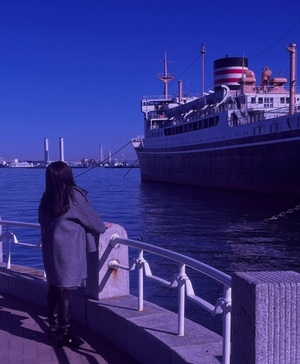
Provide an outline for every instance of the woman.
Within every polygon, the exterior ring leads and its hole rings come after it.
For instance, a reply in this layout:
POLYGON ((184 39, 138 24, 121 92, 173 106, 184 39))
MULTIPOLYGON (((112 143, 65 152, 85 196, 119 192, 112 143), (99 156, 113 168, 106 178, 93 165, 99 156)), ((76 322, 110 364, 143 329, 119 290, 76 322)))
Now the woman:
POLYGON ((74 291, 86 276, 86 252, 96 251, 99 234, 106 232, 106 227, 100 217, 92 208, 87 198, 87 192, 75 185, 71 168, 63 162, 58 161, 50 164, 46 170, 46 189, 42 196, 39 208, 39 222, 41 226, 42 246, 43 261, 47 279, 48 287, 47 301, 49 322, 48 337, 52 339, 57 338, 59 346, 78 346, 83 342, 79 339, 70 334, 70 325, 71 303, 74 291))

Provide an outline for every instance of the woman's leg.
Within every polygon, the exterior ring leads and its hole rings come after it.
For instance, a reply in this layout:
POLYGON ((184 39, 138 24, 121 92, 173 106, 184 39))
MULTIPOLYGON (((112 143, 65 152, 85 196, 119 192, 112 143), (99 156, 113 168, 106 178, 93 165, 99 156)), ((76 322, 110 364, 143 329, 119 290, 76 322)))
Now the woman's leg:
POLYGON ((59 312, 59 323, 60 331, 65 332, 69 332, 70 326, 71 307, 73 294, 75 289, 61 288, 60 289, 59 312))
POLYGON ((58 309, 60 296, 60 292, 58 288, 54 286, 50 285, 49 284, 47 296, 48 318, 49 321, 48 336, 49 339, 53 339, 56 335, 58 330, 58 309))
POLYGON ((59 309, 58 313, 59 313, 58 319, 59 327, 58 345, 63 346, 69 346, 74 347, 78 346, 83 343, 80 339, 73 336, 70 332, 70 328, 71 322, 70 323, 71 313, 71 307, 73 294, 76 288, 60 288, 61 292, 60 294, 59 309))

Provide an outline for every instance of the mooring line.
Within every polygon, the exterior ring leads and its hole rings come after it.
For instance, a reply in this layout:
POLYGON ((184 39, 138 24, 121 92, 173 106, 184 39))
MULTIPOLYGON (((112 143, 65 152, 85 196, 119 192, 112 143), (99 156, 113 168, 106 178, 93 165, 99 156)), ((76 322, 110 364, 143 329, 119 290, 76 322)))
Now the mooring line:
POLYGON ((96 167, 97 167, 101 164, 106 162, 107 161, 113 156, 119 152, 129 144, 132 142, 130 141, 128 142, 123 146, 116 151, 111 155, 102 161, 97 163, 97 164, 89 168, 83 172, 73 177, 76 178, 88 172, 96 167))
POLYGON ((138 161, 138 159, 136 159, 132 166, 130 168, 125 174, 123 177, 124 179, 128 173, 132 170, 138 161))
POLYGON ((282 218, 287 216, 287 215, 299 210, 300 210, 300 205, 298 205, 293 208, 291 208, 286 211, 284 211, 280 213, 269 218, 264 219, 263 222, 264 223, 269 223, 278 219, 278 218, 282 218))

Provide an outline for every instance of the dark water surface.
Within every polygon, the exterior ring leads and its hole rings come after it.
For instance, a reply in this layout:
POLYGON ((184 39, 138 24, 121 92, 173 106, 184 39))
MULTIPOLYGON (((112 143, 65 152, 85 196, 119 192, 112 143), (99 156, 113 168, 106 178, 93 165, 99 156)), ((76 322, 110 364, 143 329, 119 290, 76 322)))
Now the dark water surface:
MULTIPOLYGON (((294 198, 205 190, 188 187, 141 183, 139 169, 107 169, 98 167, 90 170, 84 169, 73 169, 75 180, 78 185, 88 190, 91 203, 104 220, 122 225, 126 230, 130 239, 139 239, 186 255, 201 261, 228 274, 237 271, 270 270, 291 270, 300 272, 300 211, 296 210, 289 214, 270 223, 264 223, 263 220, 297 206, 300 201, 294 198)), ((12 220, 30 222, 37 222, 37 209, 44 187, 45 169, 4 168, 0 170, 0 215, 3 220, 12 220)), ((177 293, 146 280, 145 298, 176 312, 177 306, 177 293)), ((196 293, 202 295, 213 303, 222 293, 222 289, 206 277, 194 277, 194 273, 188 271, 196 293)), ((13 246, 12 263, 42 268, 40 250, 13 246)), ((216 331, 221 332, 220 318, 212 318, 200 308, 188 301, 187 306, 187 316, 216 331)), ((152 273, 170 280, 172 275, 176 270, 173 264, 152 256, 146 257, 151 265, 152 273)), ((39 231, 20 231, 20 235, 14 230, 20 241, 36 243, 39 238, 39 231)), ((136 294, 136 275, 132 272, 131 285, 132 294, 136 294)))

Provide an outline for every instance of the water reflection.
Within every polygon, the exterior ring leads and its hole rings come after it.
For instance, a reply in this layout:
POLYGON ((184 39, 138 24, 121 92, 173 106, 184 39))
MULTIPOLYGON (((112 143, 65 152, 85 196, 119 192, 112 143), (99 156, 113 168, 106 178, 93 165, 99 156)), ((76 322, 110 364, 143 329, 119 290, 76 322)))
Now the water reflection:
POLYGON ((299 241, 300 233, 299 210, 283 219, 279 219, 272 223, 262 223, 263 220, 295 206, 295 199, 278 197, 207 190, 145 183, 140 186, 140 221, 144 239, 162 246, 191 256, 226 272, 249 270, 287 270, 292 268, 299 270, 299 241))

